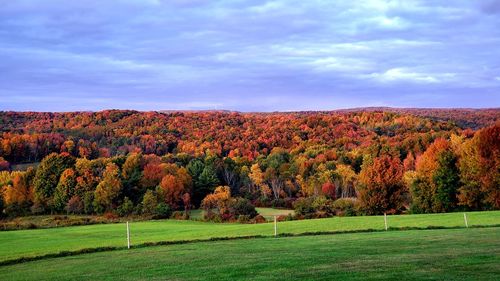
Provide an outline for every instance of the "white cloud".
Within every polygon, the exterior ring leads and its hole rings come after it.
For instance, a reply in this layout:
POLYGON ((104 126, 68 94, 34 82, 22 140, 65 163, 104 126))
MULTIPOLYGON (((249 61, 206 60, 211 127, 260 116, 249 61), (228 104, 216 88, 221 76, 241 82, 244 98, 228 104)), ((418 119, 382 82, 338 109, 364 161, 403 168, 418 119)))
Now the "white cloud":
POLYGON ((352 58, 328 57, 320 58, 315 60, 310 63, 316 71, 328 71, 351 72, 355 72, 364 71, 372 68, 373 67, 372 63, 364 60, 352 58))
POLYGON ((389 82, 404 81, 418 83, 425 83, 429 84, 442 82, 445 80, 449 80, 457 75, 453 73, 428 73, 412 71, 411 69, 402 67, 404 68, 392 68, 384 72, 380 73, 374 73, 364 76, 376 80, 380 82, 389 82))

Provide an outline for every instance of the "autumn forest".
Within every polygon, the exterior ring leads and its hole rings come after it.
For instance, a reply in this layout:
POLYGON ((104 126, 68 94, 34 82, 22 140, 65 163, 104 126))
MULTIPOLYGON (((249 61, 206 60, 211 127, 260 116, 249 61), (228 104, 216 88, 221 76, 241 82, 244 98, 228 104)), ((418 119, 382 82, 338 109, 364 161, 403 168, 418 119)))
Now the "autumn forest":
POLYGON ((208 220, 221 221, 247 220, 256 218, 255 207, 294 208, 297 218, 311 218, 341 215, 355 215, 450 212, 460 210, 485 210, 500 209, 500 109, 465 110, 367 108, 326 112, 244 113, 220 111, 190 112, 144 112, 124 110, 109 110, 97 112, 41 113, 29 112, 0 112, 0 179, 2 216, 12 217, 34 214, 100 214, 111 213, 117 216, 137 215, 165 217, 175 214, 187 218, 191 209, 205 208, 208 220))

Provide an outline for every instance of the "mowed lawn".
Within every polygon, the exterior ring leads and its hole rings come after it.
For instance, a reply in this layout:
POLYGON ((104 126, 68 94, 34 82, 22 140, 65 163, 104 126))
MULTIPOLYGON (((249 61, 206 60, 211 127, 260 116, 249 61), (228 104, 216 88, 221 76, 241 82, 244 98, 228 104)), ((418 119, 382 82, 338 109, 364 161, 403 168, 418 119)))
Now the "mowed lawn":
MULTIPOLYGON (((108 224, 28 230, 6 231, 0 232, 0 260, 6 260, 71 250, 109 246, 126 246, 126 228, 124 223, 118 224, 108 224)), ((132 245, 146 242, 203 239, 218 237, 231 237, 261 235, 272 236, 274 232, 273 223, 255 224, 220 223, 220 224, 190 221, 162 220, 158 221, 135 222, 131 223, 131 239, 132 245)), ((384 229, 384 216, 365 216, 361 217, 337 217, 324 219, 278 222, 278 233, 291 233, 298 234, 306 232, 337 231, 348 231, 372 229, 379 230, 384 229)), ((431 226, 454 227, 464 226, 463 213, 447 213, 440 214, 387 216, 389 227, 427 227, 431 226)), ((492 211, 490 212, 475 212, 467 213, 469 226, 478 225, 500 225, 500 211, 492 211)))
POLYGON ((411 230, 401 231, 273 238, 208 242, 152 247, 87 254, 61 258, 54 258, 0 267, 0 280, 497 280, 500 275, 500 228, 473 228, 468 229, 411 230))

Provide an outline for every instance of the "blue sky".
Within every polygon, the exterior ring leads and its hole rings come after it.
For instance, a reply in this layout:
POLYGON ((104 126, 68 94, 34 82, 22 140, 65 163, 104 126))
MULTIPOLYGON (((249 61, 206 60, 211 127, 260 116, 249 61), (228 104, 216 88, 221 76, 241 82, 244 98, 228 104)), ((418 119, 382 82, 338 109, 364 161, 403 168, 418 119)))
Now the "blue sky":
POLYGON ((0 110, 72 111, 77 110, 98 110, 112 108, 147 110, 178 109, 223 109, 249 111, 321 110, 369 106, 419 107, 500 107, 500 1, 487 0, 483 1, 387 1, 377 0, 355 1, 283 0, 275 1, 133 0, 107 1, 0 0, 0 110))

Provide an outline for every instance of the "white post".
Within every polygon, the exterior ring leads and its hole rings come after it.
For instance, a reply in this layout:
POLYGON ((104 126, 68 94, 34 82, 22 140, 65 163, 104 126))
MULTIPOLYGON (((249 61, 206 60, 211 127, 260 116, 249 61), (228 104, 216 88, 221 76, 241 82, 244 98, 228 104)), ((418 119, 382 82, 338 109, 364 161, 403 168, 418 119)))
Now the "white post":
POLYGON ((468 223, 466 213, 463 213, 465 224, 466 228, 468 228, 468 223))
POLYGON ((276 238, 277 234, 277 218, 278 217, 274 216, 274 235, 276 238))
POLYGON ((384 213, 384 218, 385 228, 386 232, 388 228, 387 221, 387 217, 386 213, 384 213))
POLYGON ((129 250, 130 248, 130 234, 129 223, 127 220, 126 224, 127 230, 127 246, 129 250))

